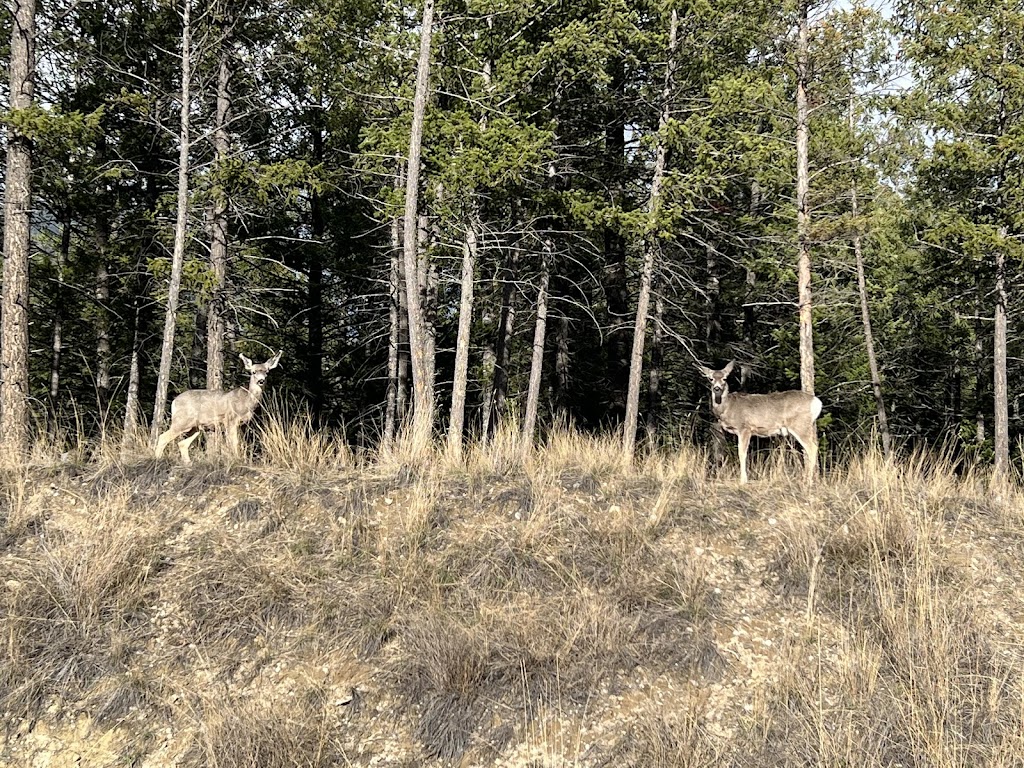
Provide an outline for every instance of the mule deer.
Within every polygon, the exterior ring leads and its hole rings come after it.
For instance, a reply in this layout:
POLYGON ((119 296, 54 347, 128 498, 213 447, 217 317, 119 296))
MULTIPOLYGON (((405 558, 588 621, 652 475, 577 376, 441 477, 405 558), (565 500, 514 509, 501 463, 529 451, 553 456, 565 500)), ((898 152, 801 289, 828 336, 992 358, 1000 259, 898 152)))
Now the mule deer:
POLYGON ((233 455, 239 454, 239 427, 252 418, 261 400, 264 385, 269 371, 278 365, 281 355, 280 350, 274 357, 264 363, 254 364, 246 355, 239 355, 251 377, 248 388, 240 387, 230 391, 208 390, 188 390, 175 397, 171 404, 171 423, 169 429, 158 437, 155 454, 159 458, 170 441, 180 438, 178 445, 184 464, 190 464, 189 447, 203 429, 224 429, 233 455))
POLYGON ((731 362, 722 370, 712 370, 698 365, 698 369, 710 380, 712 396, 712 410, 724 431, 738 435, 741 484, 748 481, 746 465, 749 443, 752 436, 765 437, 790 434, 802 445, 808 483, 813 482, 817 463, 818 443, 815 422, 822 410, 822 401, 812 394, 797 390, 758 394, 729 393, 727 379, 735 364, 731 362))

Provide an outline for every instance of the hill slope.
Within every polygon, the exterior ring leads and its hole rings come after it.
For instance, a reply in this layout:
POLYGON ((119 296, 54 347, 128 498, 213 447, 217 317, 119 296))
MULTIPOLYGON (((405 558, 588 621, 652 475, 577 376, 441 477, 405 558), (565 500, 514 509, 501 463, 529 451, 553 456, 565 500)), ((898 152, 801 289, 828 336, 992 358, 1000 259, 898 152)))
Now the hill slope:
POLYGON ((794 458, 755 464, 753 484, 737 486, 733 467, 712 478, 700 453, 650 457, 638 467, 623 466, 614 443, 564 435, 522 460, 499 442, 459 462, 391 456, 365 464, 299 433, 268 447, 260 464, 212 460, 189 468, 137 459, 6 470, 0 520, 3 662, 0 666, 0 707, 7 727, 0 755, 4 765, 271 766, 384 765, 534 766, 847 765, 1019 765, 1024 759, 1022 500, 1020 492, 918 460, 889 466, 871 456, 832 470, 813 491, 802 488, 794 458))

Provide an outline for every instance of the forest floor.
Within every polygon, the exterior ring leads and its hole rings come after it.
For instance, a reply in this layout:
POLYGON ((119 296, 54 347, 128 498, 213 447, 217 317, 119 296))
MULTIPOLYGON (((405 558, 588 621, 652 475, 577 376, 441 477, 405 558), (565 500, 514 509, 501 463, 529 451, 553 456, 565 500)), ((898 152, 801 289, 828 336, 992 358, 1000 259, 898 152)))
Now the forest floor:
POLYGON ((872 453, 829 468, 811 490, 802 485, 797 451, 766 447, 751 459, 752 483, 739 486, 735 462, 713 471, 704 452, 691 449, 624 462, 615 440, 563 434, 522 456, 511 436, 470 448, 462 459, 407 451, 361 460, 304 427, 274 425, 255 440, 257 459, 202 458, 190 467, 137 455, 66 456, 2 470, 0 501, 0 713, 0 765, 19 766, 511 766, 1020 766, 1024 761, 1024 497, 1020 489, 921 455, 887 463, 872 453))

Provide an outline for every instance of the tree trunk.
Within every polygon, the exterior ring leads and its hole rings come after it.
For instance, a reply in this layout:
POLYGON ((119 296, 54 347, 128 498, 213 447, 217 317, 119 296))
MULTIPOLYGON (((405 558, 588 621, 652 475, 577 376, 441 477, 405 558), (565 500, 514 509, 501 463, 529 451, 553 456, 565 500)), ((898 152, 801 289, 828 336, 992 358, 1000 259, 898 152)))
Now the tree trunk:
POLYGON ((407 165, 404 225, 404 261, 407 289, 410 349, 414 397, 413 434, 415 443, 425 445, 431 440, 434 415, 434 382, 428 375, 430 361, 426 361, 425 325, 416 278, 417 274, 417 221, 420 167, 423 127, 429 94, 428 88, 431 59, 431 44, 434 7, 434 0, 425 0, 420 31, 420 43, 407 165))
POLYGON ((401 221, 396 215, 392 220, 390 229, 391 243, 389 262, 389 328, 387 390, 383 444, 389 447, 393 444, 397 432, 401 412, 399 402, 399 394, 403 386, 399 373, 400 347, 402 336, 402 327, 401 318, 405 307, 401 297, 402 291, 400 246, 401 248, 401 221))
POLYGON ((189 134, 191 58, 190 0, 183 2, 182 27, 182 61, 178 180, 177 185, 177 214, 168 295, 153 417, 150 434, 151 440, 154 444, 164 425, 174 344, 176 317, 187 235, 188 199, 188 160, 190 140, 189 134))
MULTIPOLYGON (((32 180, 32 140, 7 123, 7 163, 5 181, 3 286, 0 304, 0 435, 6 447, 22 454, 29 447, 29 379, 28 362, 29 340, 29 261, 31 230, 32 180)), ((20 0, 14 4, 9 61, 9 106, 12 111, 28 109, 34 102, 35 72, 36 0, 20 0)))
MULTIPOLYGON (((878 426, 882 442, 884 456, 889 458, 891 451, 891 442, 879 370, 875 353, 867 292, 865 270, 860 233, 853 236, 853 246, 855 255, 860 303, 866 350, 872 386, 877 408, 878 426)), ((858 204, 856 186, 851 187, 851 212, 855 223, 858 216, 858 204)))
POLYGON ((129 441, 135 437, 138 426, 140 371, 139 356, 141 314, 139 298, 137 293, 135 300, 131 354, 130 358, 129 375, 126 397, 126 408, 123 432, 123 445, 128 445, 129 441))
POLYGON ((510 363, 511 339, 514 328, 515 311, 514 302, 514 257, 506 254, 506 260, 501 270, 501 303, 493 351, 493 371, 489 403, 486 409, 487 419, 485 423, 484 436, 489 437, 494 434, 504 413, 508 387, 508 370, 510 363))
MULTIPOLYGON (((613 419, 618 419, 625 411, 628 398, 629 364, 630 355, 628 329, 630 310, 630 295, 627 277, 627 257, 625 236, 611 226, 606 225, 604 232, 604 266, 602 280, 607 306, 607 357, 608 393, 613 419)), ((626 119, 623 106, 626 83, 625 63, 620 59, 611 64, 609 92, 612 100, 608 107, 605 128, 605 160, 607 167, 607 186, 610 206, 624 207, 626 203, 625 183, 626 167, 626 119)))
POLYGON ((521 433, 521 449, 524 454, 532 444, 537 420, 540 390, 542 377, 547 315, 550 259, 554 247, 549 237, 545 238, 540 285, 538 291, 536 319, 526 406, 521 433))
POLYGON ((413 125, 409 138, 409 154, 406 178, 406 215, 403 232, 403 258, 406 265, 406 299, 409 305, 409 346, 413 372, 413 435, 415 444, 425 446, 430 440, 434 422, 434 381, 427 375, 433 361, 426 359, 425 329, 424 318, 417 281, 417 216, 419 212, 420 186, 420 158, 423 146, 423 124, 427 111, 428 89, 430 74, 430 42, 433 29, 434 11, 434 0, 424 0, 422 22, 420 26, 420 53, 416 68, 416 91, 413 101, 413 125))
POLYGON ((655 438, 655 427, 660 420, 661 398, 661 385, 663 350, 663 337, 664 297, 655 294, 655 311, 653 331, 651 346, 651 359, 649 375, 648 398, 648 433, 650 438, 655 438))
POLYGON ((975 337, 974 341, 975 373, 975 441, 980 444, 986 440, 986 405, 987 395, 986 391, 989 374, 987 370, 987 357, 985 353, 985 329, 981 314, 982 303, 980 297, 981 286, 977 285, 977 290, 980 296, 975 298, 975 337))
POLYGON ((815 378, 811 282, 809 188, 809 110, 807 92, 809 74, 808 59, 809 40, 808 21, 808 0, 799 0, 799 23, 797 47, 796 118, 796 200, 797 214, 799 321, 801 389, 809 394, 814 392, 815 378))
POLYGON ((418 219, 418 263, 417 280, 419 291, 422 322, 422 341, 425 379, 430 382, 433 389, 436 379, 436 345, 437 285, 438 281, 437 268, 431 254, 432 235, 428 215, 420 215, 418 219))
POLYGON ((65 269, 70 257, 71 235, 71 215, 69 207, 66 212, 61 231, 61 240, 57 256, 57 279, 58 283, 57 300, 54 309, 51 350, 50 393, 50 405, 56 414, 60 387, 61 367, 63 348, 63 333, 65 269))
POLYGON ((477 260, 477 236, 474 222, 470 220, 466 226, 463 247, 463 255, 461 279, 461 295, 451 407, 448 438, 448 449, 450 454, 457 457, 461 452, 465 418, 465 405, 467 388, 470 336, 472 323, 475 264, 477 260))
POLYGON ((96 392, 99 409, 99 421, 102 432, 106 430, 106 422, 111 390, 111 352, 109 311, 110 289, 110 279, 106 261, 108 239, 105 225, 99 225, 96 234, 96 245, 98 262, 96 270, 95 296, 97 308, 96 331, 96 392))
MULTIPOLYGON (((206 389, 219 390, 223 387, 225 356, 226 290, 228 251, 228 201, 222 185, 218 184, 211 204, 212 210, 210 260, 213 283, 207 307, 206 348, 206 389)), ((227 37, 228 32, 225 24, 221 46, 217 86, 214 136, 215 166, 222 171, 230 157, 230 140, 227 128, 230 118, 231 103, 230 88, 232 73, 227 37)))
MULTIPOLYGON (((994 397, 994 470, 996 474, 1005 476, 1009 469, 1009 451, 1007 373, 1007 299, 1005 283, 1006 271, 1006 254, 1001 244, 996 251, 996 270, 993 367, 994 397)), ((1000 231, 1002 238, 1006 238, 1007 232, 1004 226, 1000 231)))
MULTIPOLYGON (((324 260, 327 227, 325 218, 323 195, 318 191, 312 190, 310 202, 310 226, 312 242, 307 250, 306 276, 307 280, 306 309, 307 337, 305 366, 306 370, 305 387, 309 398, 310 408, 315 419, 320 420, 326 406, 326 394, 324 390, 324 277, 325 273, 324 260)), ((310 111, 312 162, 319 167, 324 161, 323 95, 318 93, 316 97, 317 105, 310 111)))
POLYGON ((567 426, 569 422, 570 389, 570 350, 569 343, 570 321, 564 313, 559 315, 555 324, 555 336, 554 343, 555 347, 554 370, 556 391, 555 395, 556 411, 556 422, 561 425, 567 426))
POLYGON ((667 64, 663 87, 658 139, 648 209, 647 234, 644 241, 644 256, 634 328, 623 436, 623 450, 627 457, 632 457, 636 438, 646 330, 648 319, 651 289, 656 256, 659 250, 659 218, 663 185, 666 168, 667 150, 665 133, 671 113, 671 92, 677 41, 678 17, 677 11, 673 9, 670 14, 667 64))

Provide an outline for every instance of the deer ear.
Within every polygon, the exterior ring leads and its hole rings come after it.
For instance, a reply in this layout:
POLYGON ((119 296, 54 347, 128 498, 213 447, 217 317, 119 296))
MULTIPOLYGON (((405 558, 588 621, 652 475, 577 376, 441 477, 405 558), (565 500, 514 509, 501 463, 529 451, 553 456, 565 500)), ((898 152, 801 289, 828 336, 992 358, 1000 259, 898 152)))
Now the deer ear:
POLYGON ((713 379, 714 371, 706 367, 700 365, 696 365, 697 369, 706 377, 709 379, 713 379))
POLYGON ((253 367, 253 363, 248 357, 241 353, 239 356, 241 360, 242 360, 246 370, 251 372, 253 367))
POLYGON ((722 371, 724 376, 728 377, 732 371, 735 365, 735 361, 730 361, 725 367, 722 371))
POLYGON ((268 369, 272 369, 276 367, 279 363, 283 350, 280 350, 273 358, 266 363, 268 369))

